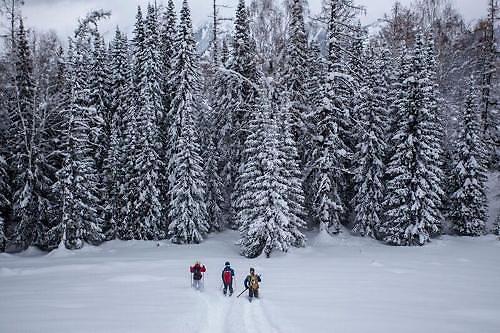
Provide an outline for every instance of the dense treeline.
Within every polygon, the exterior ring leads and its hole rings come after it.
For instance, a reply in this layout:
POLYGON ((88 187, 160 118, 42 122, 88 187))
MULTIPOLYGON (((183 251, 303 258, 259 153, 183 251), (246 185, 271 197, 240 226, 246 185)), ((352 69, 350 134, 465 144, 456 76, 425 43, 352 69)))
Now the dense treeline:
POLYGON ((139 6, 131 39, 118 29, 108 44, 99 31, 99 22, 111 14, 99 10, 80 20, 65 49, 53 34, 36 34, 23 26, 21 1, 3 2, 4 21, 11 23, 0 64, 0 250, 15 251, 35 246, 48 250, 61 246, 77 250, 87 243, 97 245, 108 240, 171 240, 176 243, 200 243, 208 233, 230 228, 239 230, 241 255, 252 257, 306 245, 304 230, 314 227, 333 236, 345 228, 392 245, 423 245, 443 232, 477 236, 487 232, 486 180, 489 170, 498 169, 498 53, 495 39, 498 4, 490 0, 488 16, 470 28, 447 1, 418 0, 410 9, 398 3, 377 27, 362 27, 358 20, 363 11, 351 0, 327 0, 320 15, 309 20, 306 0, 288 0, 280 4, 270 0, 238 1, 232 32, 221 31, 216 11, 209 53, 197 49, 188 1, 184 0, 178 15, 172 0, 163 7, 149 5, 144 14, 139 6))

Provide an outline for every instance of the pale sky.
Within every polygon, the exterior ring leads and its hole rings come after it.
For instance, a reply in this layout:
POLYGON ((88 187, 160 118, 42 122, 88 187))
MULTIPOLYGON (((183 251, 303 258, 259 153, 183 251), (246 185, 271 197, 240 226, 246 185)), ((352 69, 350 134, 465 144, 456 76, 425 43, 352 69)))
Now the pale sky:
MULTIPOLYGON (((112 17, 102 27, 103 33, 107 34, 113 32, 117 24, 125 31, 130 32, 134 23, 137 5, 146 6, 148 2, 152 0, 26 0, 23 12, 27 26, 35 28, 39 31, 55 30, 62 39, 70 35, 76 26, 77 18, 83 16, 92 9, 103 9, 112 11, 112 17)), ((367 13, 361 20, 365 25, 375 21, 385 13, 389 12, 395 0, 357 0, 356 3, 365 6, 367 13)), ((486 15, 487 0, 451 0, 464 16, 466 20, 470 22, 486 15)), ((212 0, 189 0, 192 11, 194 26, 199 25, 209 20, 212 0)), ((224 11, 224 16, 233 17, 238 0, 217 0, 221 4, 234 7, 224 11)), ((319 12, 321 0, 308 0, 312 14, 319 12)), ((179 9, 182 0, 175 0, 176 8, 179 9)), ((412 0, 399 0, 404 4, 409 4, 412 0)), ((157 0, 158 4, 166 3, 166 0, 157 0)))

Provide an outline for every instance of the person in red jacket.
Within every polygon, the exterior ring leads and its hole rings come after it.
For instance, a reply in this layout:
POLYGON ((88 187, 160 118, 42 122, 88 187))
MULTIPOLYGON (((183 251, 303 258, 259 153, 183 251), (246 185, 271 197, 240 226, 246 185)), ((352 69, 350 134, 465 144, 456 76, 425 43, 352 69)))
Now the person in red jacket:
POLYGON ((192 275, 192 285, 195 289, 199 290, 203 287, 202 284, 203 275, 206 271, 206 267, 203 265, 198 261, 196 261, 195 265, 194 265, 190 267, 190 271, 192 275))
POLYGON ((229 296, 232 296, 233 292, 233 281, 235 273, 233 269, 230 267, 230 263, 229 262, 225 262, 225 266, 222 272, 223 292, 224 295, 228 294, 227 293, 228 288, 229 290, 229 296))

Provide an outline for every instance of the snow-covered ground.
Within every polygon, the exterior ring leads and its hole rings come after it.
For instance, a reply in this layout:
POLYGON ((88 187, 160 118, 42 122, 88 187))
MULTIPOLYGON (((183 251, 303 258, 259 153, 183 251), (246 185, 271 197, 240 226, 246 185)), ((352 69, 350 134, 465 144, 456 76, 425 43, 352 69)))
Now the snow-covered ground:
POLYGON ((497 333, 500 329, 500 242, 492 235, 474 239, 444 236, 424 247, 389 247, 373 241, 344 234, 334 239, 310 235, 308 248, 292 250, 289 254, 251 260, 240 257, 233 243, 238 235, 230 231, 210 237, 204 244, 193 246, 179 246, 163 242, 159 248, 154 242, 110 242, 98 247, 87 246, 83 250, 71 252, 58 250, 46 255, 32 249, 20 255, 0 254, 0 332, 164 332, 180 333, 201 332, 261 333, 326 332, 460 332, 497 333), (251 265, 262 275, 261 300, 250 303, 243 297, 223 297, 221 292, 220 273, 226 260, 230 261, 236 272, 236 292, 242 291, 242 280, 251 265), (191 290, 188 266, 199 258, 208 268, 203 293, 191 290))

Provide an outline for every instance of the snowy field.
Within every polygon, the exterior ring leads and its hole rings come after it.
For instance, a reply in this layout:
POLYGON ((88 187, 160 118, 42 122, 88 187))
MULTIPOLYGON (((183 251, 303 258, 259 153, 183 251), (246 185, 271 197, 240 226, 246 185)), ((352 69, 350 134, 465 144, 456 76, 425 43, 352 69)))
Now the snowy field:
POLYGON ((200 246, 179 246, 163 242, 159 248, 152 242, 111 242, 99 247, 86 246, 83 250, 72 252, 57 250, 47 255, 31 249, 20 255, 0 254, 0 332, 166 332, 179 333, 202 332, 262 333, 325 332, 459 332, 496 333, 500 331, 500 243, 493 235, 475 239, 444 236, 425 247, 388 247, 371 240, 358 238, 344 234, 334 239, 310 235, 309 247, 296 249, 286 255, 275 255, 272 259, 259 258, 250 260, 240 257, 232 244, 238 237, 233 231, 213 236, 200 246), (221 292, 220 273, 227 259, 236 271, 236 292, 242 291, 242 281, 251 265, 262 275, 261 299, 250 304, 245 297, 223 297, 221 292), (208 269, 203 293, 190 289, 189 266, 196 258, 204 262, 208 269))

